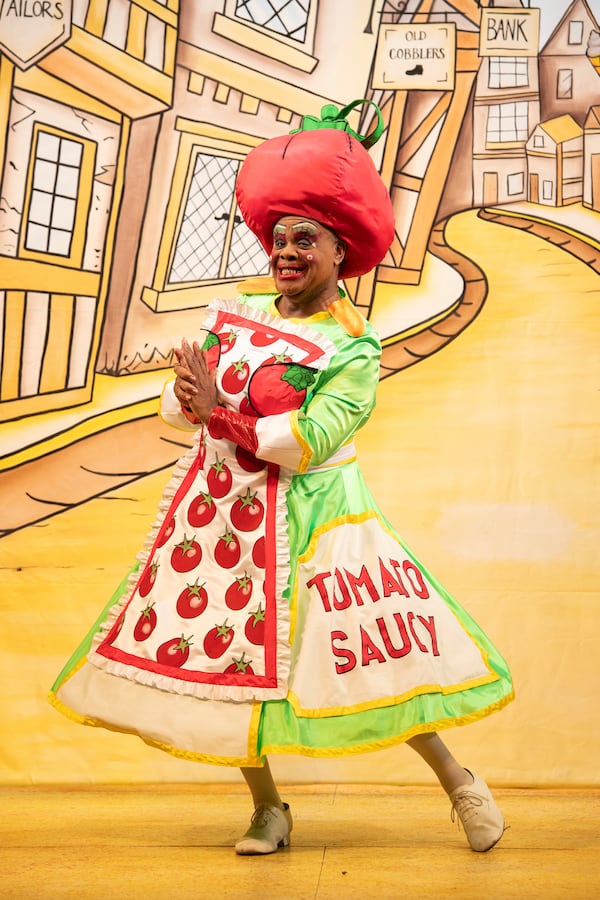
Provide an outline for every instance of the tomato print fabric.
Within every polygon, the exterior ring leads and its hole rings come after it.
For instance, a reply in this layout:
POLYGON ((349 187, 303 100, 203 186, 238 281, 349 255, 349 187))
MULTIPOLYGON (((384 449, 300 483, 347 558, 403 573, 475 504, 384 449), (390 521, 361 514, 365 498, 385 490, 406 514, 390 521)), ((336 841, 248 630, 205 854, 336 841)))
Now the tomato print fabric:
POLYGON ((238 445, 232 436, 215 436, 208 427, 191 425, 167 386, 162 399, 163 418, 175 426, 196 431, 194 445, 176 467, 162 499, 157 519, 136 567, 56 682, 50 699, 59 709, 81 721, 137 733, 146 741, 179 756, 217 764, 257 765, 267 751, 333 755, 377 749, 419 733, 473 720, 500 708, 513 697, 507 663, 471 618, 411 553, 371 497, 355 457, 352 437, 372 413, 379 372, 380 343, 369 324, 360 338, 350 337, 327 311, 302 321, 279 318, 273 295, 250 295, 235 301, 216 301, 206 320, 206 344, 223 407, 245 416, 254 435, 254 454, 238 445))

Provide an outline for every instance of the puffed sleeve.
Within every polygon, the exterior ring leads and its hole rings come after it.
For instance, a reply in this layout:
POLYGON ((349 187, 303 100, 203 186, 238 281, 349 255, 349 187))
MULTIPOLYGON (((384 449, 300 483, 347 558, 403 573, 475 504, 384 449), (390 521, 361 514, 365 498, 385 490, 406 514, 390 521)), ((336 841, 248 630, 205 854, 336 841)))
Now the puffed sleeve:
POLYGON ((196 431, 202 423, 194 415, 190 413, 186 415, 174 393, 174 386, 175 382, 171 381, 166 384, 161 395, 159 414, 165 423, 185 431, 196 431))

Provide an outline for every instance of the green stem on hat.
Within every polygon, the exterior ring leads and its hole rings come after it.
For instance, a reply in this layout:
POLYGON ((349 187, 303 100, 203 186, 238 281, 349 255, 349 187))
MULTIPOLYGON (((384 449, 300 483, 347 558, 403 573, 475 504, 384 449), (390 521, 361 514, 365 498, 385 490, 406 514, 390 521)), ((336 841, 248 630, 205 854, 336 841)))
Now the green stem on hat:
POLYGON ((335 104, 327 104, 322 107, 320 119, 314 116, 303 116, 300 128, 289 133, 294 134, 299 132, 329 128, 346 131, 358 140, 367 149, 374 145, 380 137, 384 129, 384 123, 380 108, 375 102, 367 99, 357 99, 339 110, 335 104), (346 118, 353 109, 365 103, 373 106, 377 114, 377 124, 374 130, 367 135, 361 135, 352 129, 346 118))

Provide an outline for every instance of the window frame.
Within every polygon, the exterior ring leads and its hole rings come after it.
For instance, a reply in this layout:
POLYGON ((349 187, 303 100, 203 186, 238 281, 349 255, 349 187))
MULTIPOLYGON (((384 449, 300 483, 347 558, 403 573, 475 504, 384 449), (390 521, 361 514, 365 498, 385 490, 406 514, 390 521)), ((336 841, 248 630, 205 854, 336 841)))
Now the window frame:
POLYGON ((503 90, 530 87, 529 68, 529 59, 526 57, 517 57, 491 56, 489 60, 488 69, 488 90, 503 90), (502 84, 502 76, 509 73, 502 72, 502 68, 512 64, 513 84, 502 84), (523 69, 526 81, 523 83, 518 83, 518 75, 523 75, 523 69), (491 82, 493 77, 497 78, 498 84, 494 86, 491 82))
POLYGON ((92 196, 96 154, 96 142, 72 133, 41 122, 34 122, 25 191, 25 199, 19 234, 18 249, 19 257, 74 268, 81 268, 83 263, 87 233, 87 223, 92 196), (38 139, 41 132, 82 145, 82 153, 75 205, 75 211, 69 255, 30 249, 26 247, 27 232, 33 195, 33 183, 35 167, 38 158, 37 153, 38 139))
MULTIPOLYGON (((169 282, 177 241, 184 215, 195 164, 198 153, 204 153, 236 159, 242 162, 253 147, 261 143, 262 139, 187 119, 177 118, 174 128, 181 133, 157 256, 155 269, 151 285, 143 288, 141 297, 144 303, 157 312, 200 308, 205 306, 215 297, 215 286, 237 285, 241 280, 239 276, 209 279, 193 282, 169 282)), ((233 226, 233 219, 237 206, 234 195, 232 211, 228 225, 228 236, 233 226)))
POLYGON ((498 102, 489 104, 486 125, 486 148, 515 147, 524 146, 529 137, 529 121, 530 123, 529 108, 530 104, 525 100, 510 100, 512 101, 498 102), (524 136, 520 138, 517 133, 513 136, 502 139, 502 113, 498 115, 499 126, 498 131, 498 139, 494 140, 489 138, 490 128, 491 110, 495 108, 501 109, 509 106, 515 107, 511 118, 516 124, 520 116, 517 111, 517 107, 525 107, 527 120, 527 124, 524 136))
POLYGON ((574 73, 573 68, 558 68, 556 75, 556 100, 571 100, 573 97, 574 73), (560 88, 561 78, 565 77, 565 73, 568 73, 569 77, 569 93, 567 94, 561 93, 560 88))
POLYGON ((212 32, 218 35, 256 53, 307 73, 312 73, 320 61, 314 55, 317 19, 317 2, 311 0, 307 18, 307 35, 303 43, 246 20, 239 18, 235 13, 236 0, 225 0, 223 13, 215 13, 212 25, 212 32))
POLYGON ((524 194, 525 190, 525 173, 522 171, 507 174, 506 181, 506 185, 507 197, 511 197, 524 194), (513 186, 518 180, 519 186, 516 190, 513 186))
POLYGON ((314 52, 314 46, 316 22, 316 8, 317 4, 312 0, 308 0, 309 7, 306 18, 306 38, 302 41, 292 38, 249 20, 241 18, 236 14, 236 10, 239 0, 226 0, 225 5, 224 13, 228 18, 237 23, 248 28, 255 30, 264 35, 287 45, 295 49, 303 51, 312 55, 314 52))
POLYGON ((569 21, 568 26, 567 41, 569 46, 579 46, 583 45, 584 33, 585 29, 583 20, 574 20, 569 21), (579 39, 572 39, 577 37, 574 33, 576 28, 579 33, 579 39))

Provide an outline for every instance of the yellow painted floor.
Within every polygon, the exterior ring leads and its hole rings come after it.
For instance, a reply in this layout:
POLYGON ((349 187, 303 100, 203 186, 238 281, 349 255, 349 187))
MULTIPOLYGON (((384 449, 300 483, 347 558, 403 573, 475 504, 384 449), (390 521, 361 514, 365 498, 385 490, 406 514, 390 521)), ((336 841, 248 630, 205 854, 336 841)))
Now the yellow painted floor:
POLYGON ((450 822, 448 802, 440 791, 431 789, 328 785, 288 788, 285 793, 296 819, 290 847, 268 857, 237 857, 231 847, 247 826, 249 801, 245 790, 206 785, 148 786, 112 788, 0 788, 3 815, 0 830, 0 897, 10 900, 60 900, 71 898, 130 900, 214 900, 316 900, 388 898, 484 898, 502 900, 529 898, 588 900, 600 896, 600 791, 496 790, 509 827, 499 844, 485 855, 470 851, 463 834, 450 822))

